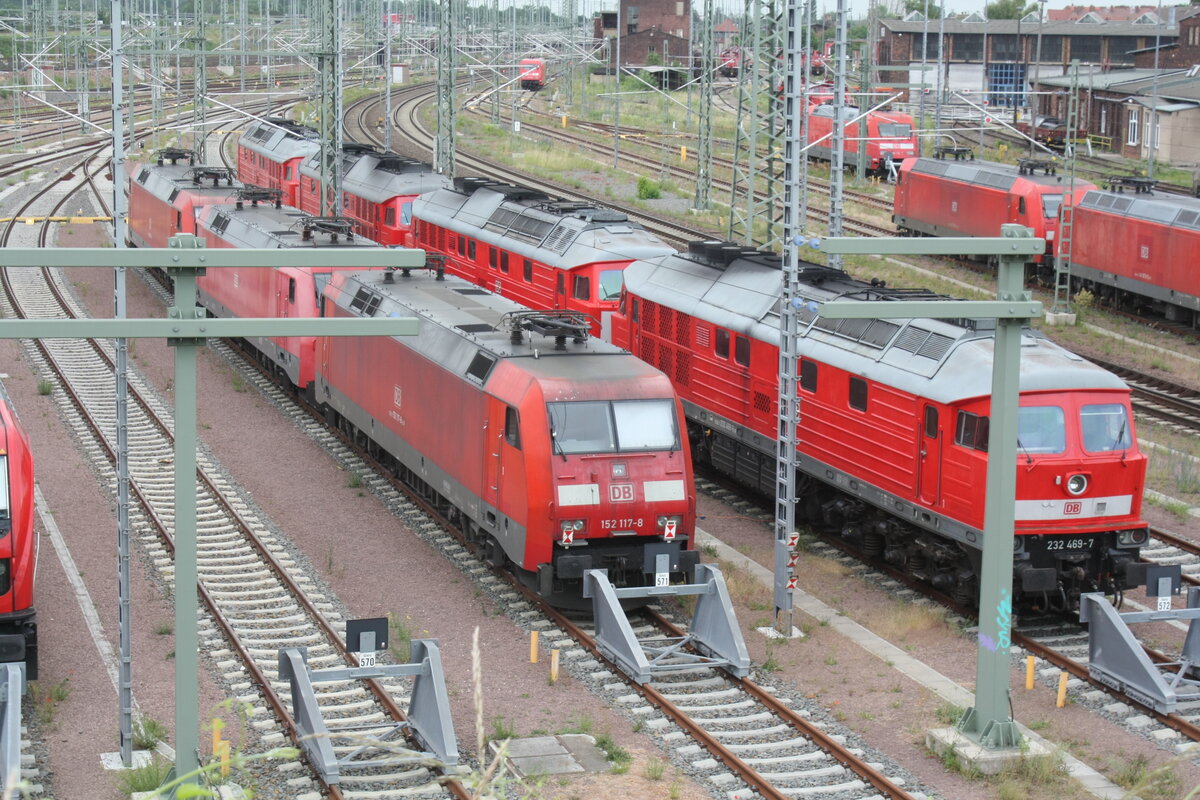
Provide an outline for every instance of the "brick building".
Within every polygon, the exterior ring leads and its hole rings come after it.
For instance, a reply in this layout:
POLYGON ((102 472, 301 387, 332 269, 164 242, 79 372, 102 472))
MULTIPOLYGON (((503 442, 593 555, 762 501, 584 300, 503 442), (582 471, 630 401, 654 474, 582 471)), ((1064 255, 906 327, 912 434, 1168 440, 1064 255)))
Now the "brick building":
MULTIPOLYGON (((622 35, 634 34, 656 28, 666 34, 689 40, 691 24, 691 0, 619 0, 619 13, 622 35)), ((618 11, 602 11, 594 19, 594 35, 598 38, 609 38, 616 33, 618 11)))

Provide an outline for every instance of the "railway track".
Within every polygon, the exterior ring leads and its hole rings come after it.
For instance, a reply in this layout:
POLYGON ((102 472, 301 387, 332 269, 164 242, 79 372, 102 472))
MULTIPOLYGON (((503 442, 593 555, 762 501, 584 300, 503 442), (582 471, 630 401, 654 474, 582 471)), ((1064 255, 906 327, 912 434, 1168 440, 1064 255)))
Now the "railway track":
MULTIPOLYGON (((341 620, 333 604, 323 600, 313 578, 299 570, 287 547, 212 459, 201 453, 198 474, 198 562, 201 597, 208 615, 201 625, 203 648, 215 657, 232 695, 258 691, 250 716, 267 747, 299 736, 291 712, 290 687, 276 678, 278 648, 307 646, 310 666, 358 665, 354 656, 347 652, 336 629, 341 620)), ((130 378, 131 403, 129 424, 131 493, 137 507, 131 514, 134 533, 168 585, 173 581, 174 490, 169 470, 174 448, 170 410, 136 374, 130 378)), ((60 389, 58 400, 105 481, 114 482, 113 354, 107 341, 44 340, 28 344, 36 365, 60 389)), ((405 719, 400 707, 407 701, 408 680, 333 683, 321 687, 318 697, 337 752, 342 756, 359 746, 364 729, 383 735, 405 719)), ((423 765, 414 765, 398 755, 383 758, 385 765, 369 768, 343 767, 341 787, 326 787, 303 773, 287 780, 296 797, 427 798, 466 797, 463 786, 423 765)), ((30 268, 3 271, 4 315, 26 318, 68 318, 82 315, 56 273, 30 268)), ((69 169, 85 173, 74 188, 55 182, 25 204, 29 211, 37 204, 60 204, 106 166, 102 148, 69 169)), ((29 226, 7 226, 0 244, 13 246, 17 235, 32 236, 29 226)), ((44 244, 49 225, 42 225, 37 238, 44 244)))
POLYGON ((1093 362, 1121 377, 1133 388, 1135 409, 1165 422, 1176 429, 1192 435, 1200 435, 1200 391, 1167 380, 1138 370, 1091 357, 1093 362))

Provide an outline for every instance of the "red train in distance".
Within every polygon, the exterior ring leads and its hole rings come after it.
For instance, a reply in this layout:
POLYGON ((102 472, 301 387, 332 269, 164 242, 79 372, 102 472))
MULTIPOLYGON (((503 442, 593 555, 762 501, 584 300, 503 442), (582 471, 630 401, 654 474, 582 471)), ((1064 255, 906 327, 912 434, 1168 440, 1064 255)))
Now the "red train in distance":
POLYGON ((1175 322, 1200 327, 1200 286, 1196 278, 1197 254, 1200 250, 1200 200, 1179 195, 1129 194, 1094 189, 1085 193, 1073 212, 1073 231, 1069 257, 1073 288, 1087 288, 1099 298, 1122 308, 1159 314, 1175 322))
POLYGON ((27 681, 38 678, 38 648, 36 612, 34 602, 36 566, 39 548, 34 526, 34 469, 29 440, 18 420, 6 391, 0 385, 0 662, 25 662, 27 681))
MULTIPOLYGON (((343 207, 340 215, 353 221, 356 233, 382 245, 390 247, 405 247, 409 244, 413 201, 420 194, 446 186, 446 178, 435 172, 429 164, 393 153, 384 153, 369 146, 347 142, 343 145, 342 174, 343 207)), ((321 184, 319 154, 314 153, 300 164, 299 209, 313 216, 321 215, 321 196, 318 188, 321 184)))
POLYGON ((695 502, 690 459, 678 398, 666 376, 628 353, 587 336, 587 322, 573 313, 534 311, 450 275, 442 281, 415 270, 405 279, 378 272, 336 272, 325 292, 327 316, 395 315, 420 318, 420 337, 326 338, 319 340, 316 392, 341 428, 368 440, 394 472, 438 495, 438 501, 499 564, 510 560, 520 578, 559 605, 577 604, 584 570, 604 567, 616 585, 654 585, 656 557, 667 555, 674 580, 691 574, 699 558, 695 546, 695 502))
POLYGON ((981 161, 922 157, 905 160, 901 166, 894 196, 893 221, 901 232, 915 235, 989 237, 999 236, 1002 223, 1017 223, 1033 229, 1035 237, 1046 239, 1046 255, 1033 257, 1033 263, 1051 265, 1055 238, 1057 234, 1059 209, 1065 193, 1070 191, 1076 204, 1090 190, 1095 189, 1095 185, 1077 178, 1069 188, 1065 176, 1057 175, 1051 161, 1012 165, 981 161))
MULTIPOLYGON (((867 137, 865 169, 870 174, 880 174, 889 172, 889 164, 896 164, 917 154, 918 141, 911 115, 880 110, 867 113, 865 133, 860 133, 863 129, 862 119, 845 125, 844 162, 847 169, 858 167, 861 136, 867 137)), ((834 104, 830 102, 810 103, 807 128, 808 153, 810 157, 828 161, 832 159, 832 134, 834 122, 834 104)), ((860 108, 846 104, 843 108, 844 119, 851 120, 859 115, 860 108)))
POLYGON ((622 271, 631 261, 671 254, 674 249, 621 212, 587 203, 557 199, 536 190, 474 178, 456 178, 452 186, 421 195, 413 203, 412 246, 445 258, 446 271, 530 307, 578 311, 593 320, 592 334, 609 341, 611 317, 616 312, 621 289, 622 271))
POLYGON ((751 62, 748 55, 739 47, 735 45, 721 51, 718 57, 718 73, 721 77, 732 78, 738 77, 742 69, 749 66, 751 62))
MULTIPOLYGON (((977 597, 986 485, 993 322, 968 320, 828 320, 809 309, 831 300, 950 299, 919 290, 896 290, 851 279, 843 272, 814 264, 800 265, 803 344, 798 389, 800 396, 798 518, 837 533, 967 603, 977 597)), ((1137 582, 1138 549, 1149 537, 1140 512, 1147 459, 1138 450, 1128 387, 1116 377, 1029 330, 1022 348, 1014 592, 1021 604, 1046 609, 1071 608, 1084 591, 1117 592, 1137 582)), ((622 313, 614 325, 614 341, 670 375, 682 399, 695 458, 768 495, 775 493, 779 319, 782 274, 780 257, 724 242, 695 242, 686 254, 633 263, 626 269, 622 313)))
POLYGON ((139 247, 165 248, 170 237, 179 233, 196 234, 195 219, 208 205, 222 205, 235 202, 237 193, 243 188, 228 169, 194 164, 195 156, 191 151, 169 148, 157 154, 157 164, 146 164, 128 161, 126 165, 129 206, 127 234, 129 244, 139 247))
POLYGON ((523 58, 519 64, 519 85, 522 90, 537 91, 544 87, 546 76, 546 69, 545 60, 538 58, 523 58))
POLYGON ((252 125, 239 137, 237 149, 237 177, 245 183, 280 190, 283 194, 283 204, 294 207, 299 207, 300 177, 300 165, 309 156, 319 151, 318 133, 313 129, 279 117, 271 117, 252 125))

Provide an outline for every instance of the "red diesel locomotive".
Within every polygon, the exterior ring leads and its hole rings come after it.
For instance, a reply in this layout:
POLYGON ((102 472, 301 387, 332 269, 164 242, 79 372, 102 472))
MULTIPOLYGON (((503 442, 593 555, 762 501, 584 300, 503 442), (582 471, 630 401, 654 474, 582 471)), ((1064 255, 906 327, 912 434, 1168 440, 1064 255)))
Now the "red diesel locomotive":
MULTIPOLYGON (((999 235, 1001 224, 1017 223, 1033 229, 1033 235, 1046 241, 1046 255, 1052 255, 1058 224, 1059 209, 1065 192, 1071 191, 1075 204, 1095 185, 1077 178, 1069 189, 1064 177, 1056 174, 1048 162, 1026 163, 1012 165, 981 161, 934 158, 906 159, 901 166, 895 191, 893 221, 903 233, 936 236, 994 237, 999 235)), ((1050 264, 1052 259, 1034 255, 1033 262, 1050 264)))
POLYGON ((38 551, 38 540, 34 530, 34 473, 32 456, 28 438, 17 419, 6 391, 0 385, 0 662, 25 662, 27 680, 38 678, 38 650, 36 612, 34 605, 34 589, 38 551))
POLYGON ((294 207, 299 206, 300 166, 305 158, 319 151, 318 133, 313 129, 283 118, 273 117, 253 124, 239 137, 237 151, 237 170, 239 179, 248 184, 278 189, 282 192, 284 204, 294 207))
MULTIPOLYGON (((797 389, 800 395, 798 518, 832 530, 966 602, 977 597, 987 464, 993 323, 976 320, 826 320, 807 310, 800 313, 804 345, 797 389)), ((1083 591, 1119 592, 1136 578, 1129 572, 1149 534, 1140 514, 1146 459, 1137 448, 1128 389, 1118 378, 1031 331, 1027 331, 1022 349, 1014 591, 1029 607, 1070 608, 1083 591)), ((696 242, 684 254, 629 265, 615 341, 670 375, 682 399, 696 459, 771 496, 775 489, 779 317, 782 271, 779 257, 723 242, 696 242)), ((895 290, 850 279, 843 271, 802 263, 801 290, 806 305, 834 300, 932 299, 941 297, 915 290, 895 290)))
POLYGON ((417 337, 320 338, 315 394, 328 408, 327 415, 350 434, 364 439, 397 474, 423 489, 500 563, 511 561, 518 576, 561 605, 578 599, 584 570, 605 567, 615 584, 654 585, 656 556, 667 554, 674 579, 690 575, 699 557, 694 543, 695 505, 690 458, 677 397, 667 377, 630 354, 587 336, 588 322, 573 313, 532 311, 452 276, 441 280, 415 271, 403 279, 379 272, 336 272, 325 292, 327 316, 398 316, 420 318, 421 332, 417 337))
POLYGON ((1200 327, 1200 291, 1195 274, 1196 255, 1200 250, 1200 200, 1179 196, 1161 197, 1149 194, 1126 194, 1094 190, 1086 193, 1074 211, 1070 263, 1073 286, 1090 290, 1098 297, 1127 309, 1148 310, 1180 323, 1200 327))
MULTIPOLYGON (((871 111, 866 116, 866 133, 861 133, 864 121, 860 120, 845 125, 844 162, 846 168, 858 167, 861 136, 867 136, 865 169, 869 173, 886 173, 890 164, 897 163, 916 155, 918 142, 911 115, 884 111, 871 111)), ((810 157, 828 161, 832 160, 832 135, 835 112, 833 102, 822 102, 809 105, 807 132, 808 152, 810 157)), ((858 116, 861 109, 846 104, 843 108, 844 119, 848 121, 858 116)))
POLYGON ((413 202, 412 246, 445 257, 447 271, 531 307, 578 311, 592 319, 593 333, 610 341, 610 323, 618 305, 624 268, 633 260, 659 257, 676 251, 623 213, 587 203, 556 199, 539 191, 475 178, 456 178, 452 186, 422 195, 413 202))
MULTIPOLYGON (((384 153, 365 145, 346 143, 343 147, 343 172, 342 181, 343 203, 342 216, 352 220, 358 234, 388 247, 407 246, 411 227, 413 202, 419 194, 435 190, 445 185, 447 179, 432 170, 429 164, 392 153, 384 153)), ((300 167, 299 209, 315 217, 320 214, 321 197, 318 188, 321 184, 319 156, 315 154, 304 160, 300 167)))

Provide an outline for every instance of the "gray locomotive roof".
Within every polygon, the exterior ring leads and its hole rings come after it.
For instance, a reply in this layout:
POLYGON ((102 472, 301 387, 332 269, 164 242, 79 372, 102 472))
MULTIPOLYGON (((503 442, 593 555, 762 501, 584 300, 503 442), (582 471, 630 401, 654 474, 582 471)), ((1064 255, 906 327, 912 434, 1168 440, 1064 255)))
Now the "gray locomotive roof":
MULTIPOLYGON (((936 401, 950 403, 990 394, 993 338, 990 321, 980 323, 978 331, 942 320, 825 320, 806 310, 800 312, 802 339, 799 346, 801 355, 936 401)), ((666 305, 704 321, 772 344, 779 345, 779 300, 782 288, 782 272, 761 258, 737 258, 723 269, 679 255, 650 261, 633 262, 625 271, 625 284, 629 292, 656 303, 666 305)), ((1126 385, 1117 377, 1027 329, 1022 339, 1021 391, 1040 391, 1064 389, 1120 389, 1126 385)), ((862 282, 835 278, 814 285, 801 277, 801 295, 819 305, 853 292, 870 291, 862 282)), ((814 267, 828 277, 830 270, 814 267)))
POLYGON ((304 157, 319 150, 319 143, 284 128, 264 122, 259 122, 249 128, 239 139, 239 144, 255 152, 268 156, 276 161, 284 161, 299 156, 304 157))
MULTIPOLYGON (((429 164, 398 156, 390 157, 380 153, 346 153, 343 157, 343 189, 372 202, 381 203, 399 195, 415 195, 443 188, 448 181, 445 177, 433 171, 429 164)), ((319 155, 314 154, 302 162, 300 170, 302 174, 315 178, 320 178, 319 155)))
MULTIPOLYGON (((567 269, 598 261, 657 258, 675 251, 659 237, 608 209, 580 209, 578 214, 556 212, 550 209, 552 205, 537 201, 530 203, 509 199, 509 193, 481 187, 470 194, 447 188, 421 195, 414 201, 413 214, 424 220, 554 267, 567 269), (618 221, 602 221, 609 216, 620 216, 618 221), (589 220, 588 214, 595 211, 598 220, 589 220)), ((542 195, 540 201, 550 200, 542 195)))
POLYGON ((575 377, 592 379, 656 371, 612 345, 589 336, 581 343, 567 337, 564 350, 556 350, 554 339, 525 333, 521 343, 513 343, 509 323, 514 314, 529 311, 523 306, 452 275, 438 281, 428 270, 413 270, 407 279, 396 273, 392 283, 387 283, 383 271, 359 272, 348 275, 337 304, 361 316, 388 316, 416 316, 421 320, 420 333, 415 337, 404 337, 404 343, 448 369, 465 375, 480 351, 497 358, 528 358, 523 368, 567 378, 575 377), (578 359, 581 354, 594 355, 598 358, 578 359), (626 358, 600 358, 623 354, 626 358))
POLYGON ((380 247, 375 242, 360 236, 354 236, 352 240, 340 236, 337 242, 332 242, 328 235, 315 233, 309 241, 302 240, 301 220, 310 216, 288 206, 278 210, 271 205, 254 206, 247 204, 240 210, 233 205, 215 206, 209 207, 201 216, 201 220, 211 228, 216 222, 215 217, 219 214, 224 214, 230 219, 221 236, 241 248, 281 249, 304 247, 336 248, 359 247, 380 247))
POLYGON ((218 197, 227 196, 239 189, 244 185, 235 180, 228 184, 224 182, 215 188, 210 180, 196 184, 189 175, 195 167, 185 164, 166 164, 162 165, 146 164, 136 168, 131 178, 155 197, 170 203, 171 194, 176 190, 185 190, 195 194, 218 197), (143 172, 147 173, 145 180, 140 180, 143 172))
POLYGON ((1200 199, 1183 196, 1156 196, 1152 195, 1116 193, 1108 191, 1095 190, 1087 192, 1080 203, 1081 207, 1089 207, 1117 215, 1137 218, 1172 226, 1200 230, 1200 199))
MULTIPOLYGON (((942 176, 950 179, 978 185, 982 184, 1006 191, 1010 190, 1017 180, 1022 178, 1038 185, 1062 188, 1066 179, 1061 175, 1031 174, 1021 175, 1016 165, 1005 164, 983 161, 962 161, 921 157, 917 159, 912 168, 912 172, 942 176)), ((1084 181, 1077 179, 1080 184, 1084 181)))

